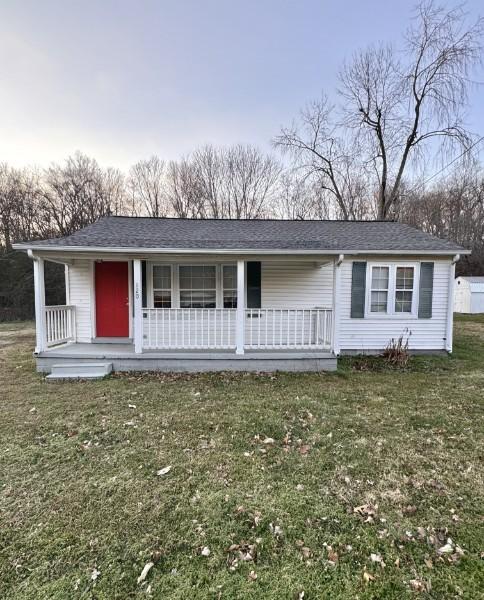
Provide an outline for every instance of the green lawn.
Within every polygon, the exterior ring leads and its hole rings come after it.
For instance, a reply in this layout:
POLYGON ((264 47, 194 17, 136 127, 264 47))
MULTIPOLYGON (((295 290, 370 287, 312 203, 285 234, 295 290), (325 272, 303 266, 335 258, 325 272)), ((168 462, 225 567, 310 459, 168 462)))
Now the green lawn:
POLYGON ((483 452, 484 318, 461 317, 457 320, 454 357, 416 357, 406 371, 390 370, 373 361, 362 371, 354 360, 342 360, 340 372, 329 374, 157 376, 116 376, 102 382, 49 384, 33 371, 31 324, 0 327, 0 597, 4 599, 225 598, 479 598, 484 588, 483 452), (154 563, 143 582, 137 582, 145 564, 154 563), (163 476, 156 472, 170 465, 172 469, 163 476))

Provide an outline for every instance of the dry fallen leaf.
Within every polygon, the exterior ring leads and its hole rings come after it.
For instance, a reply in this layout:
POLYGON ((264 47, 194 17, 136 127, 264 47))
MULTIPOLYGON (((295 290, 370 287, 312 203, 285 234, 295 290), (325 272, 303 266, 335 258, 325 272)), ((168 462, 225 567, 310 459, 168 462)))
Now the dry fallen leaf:
POLYGON ((283 532, 282 528, 278 525, 273 525, 273 523, 269 523, 269 528, 271 532, 274 536, 278 537, 282 536, 283 532))
POLYGON ((376 514, 378 506, 379 505, 366 504, 355 507, 352 511, 362 517, 369 517, 373 518, 376 514))
POLYGON ((438 549, 437 552, 440 555, 445 554, 449 554, 453 552, 454 548, 451 538, 447 538, 447 543, 438 549))
POLYGON ((338 553, 334 550, 333 550, 332 546, 327 546, 328 560, 333 563, 335 564, 338 562, 339 558, 339 557, 338 553))
POLYGON ((375 576, 369 573, 365 570, 363 574, 363 578, 366 583, 368 583, 375 580, 375 576))
POLYGON ((248 577, 249 580, 254 581, 257 579, 257 575, 256 572, 252 570, 249 574, 248 577))
POLYGON ((410 516, 416 513, 417 511, 417 507, 414 505, 408 505, 402 509, 402 513, 407 516, 410 516))
POLYGON ((138 584, 142 583, 146 578, 149 572, 154 565, 154 563, 150 561, 151 562, 146 563, 142 571, 137 580, 138 584))
POLYGON ((160 476, 167 475, 165 474, 169 473, 172 467, 171 466, 167 466, 157 471, 157 475, 160 476))
POLYGON ((413 590, 419 592, 425 591, 425 584, 420 580, 416 579, 412 579, 409 583, 413 590))
POLYGON ((208 557, 210 554, 210 549, 206 546, 201 549, 201 555, 205 557, 208 557))

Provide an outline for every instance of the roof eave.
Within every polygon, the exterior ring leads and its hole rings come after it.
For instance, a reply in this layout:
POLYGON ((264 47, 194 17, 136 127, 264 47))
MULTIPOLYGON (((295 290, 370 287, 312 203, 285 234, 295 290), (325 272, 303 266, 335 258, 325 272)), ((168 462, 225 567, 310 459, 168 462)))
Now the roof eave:
POLYGON ((267 249, 249 249, 199 248, 161 248, 82 246, 52 246, 18 243, 12 246, 15 250, 51 252, 87 252, 110 253, 149 254, 230 254, 265 255, 284 254, 315 255, 337 255, 341 254, 356 255, 398 255, 402 254, 415 255, 435 255, 450 256, 471 254, 471 251, 463 248, 422 250, 408 249, 389 250, 351 249, 283 249, 279 248, 267 249))

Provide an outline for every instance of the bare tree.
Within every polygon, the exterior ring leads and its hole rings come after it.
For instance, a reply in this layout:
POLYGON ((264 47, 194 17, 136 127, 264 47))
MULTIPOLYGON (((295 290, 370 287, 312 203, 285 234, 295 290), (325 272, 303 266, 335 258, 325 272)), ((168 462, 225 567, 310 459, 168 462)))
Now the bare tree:
POLYGON ((103 171, 95 160, 79 152, 65 160, 65 165, 53 165, 45 171, 43 178, 42 193, 42 220, 59 235, 68 235, 82 227, 95 221, 101 217, 112 213, 120 204, 116 195, 121 192, 119 174, 113 170, 107 174, 103 171))
POLYGON ((5 164, 0 164, 0 244, 7 252, 11 250, 12 242, 38 237, 45 229, 40 217, 39 204, 41 184, 38 171, 29 168, 17 169, 12 168, 5 164))
POLYGON ((142 160, 131 167, 128 177, 127 186, 131 199, 133 210, 141 211, 152 217, 162 217, 167 215, 168 207, 166 196, 166 183, 165 164, 163 160, 156 156, 153 156, 146 160, 142 160))
POLYGON ((437 181, 431 189, 422 191, 421 187, 416 187, 403 196, 399 216, 401 220, 436 236, 451 239, 464 246, 473 249, 470 257, 465 256, 458 264, 459 270, 474 274, 484 274, 484 173, 475 162, 471 164, 463 164, 446 180, 437 181))
POLYGON ((180 218, 197 218, 205 216, 200 187, 200 182, 193 165, 189 158, 185 157, 178 161, 171 161, 168 167, 167 182, 167 197, 172 214, 180 218))
POLYGON ((254 147, 238 145, 227 148, 217 148, 207 144, 180 161, 170 163, 168 170, 168 197, 170 205, 175 215, 208 218, 258 218, 267 215, 276 192, 281 169, 280 164, 272 157, 264 154, 254 147))
POLYGON ((220 152, 223 165, 223 194, 221 200, 223 204, 224 216, 228 218, 260 218, 266 216, 274 196, 277 192, 277 186, 282 169, 281 165, 272 156, 264 154, 255 147, 247 145, 236 145, 220 152))
POLYGON ((464 128, 463 109, 467 104, 471 70, 481 59, 484 21, 480 18, 474 25, 466 26, 466 16, 461 6, 450 10, 438 7, 433 1, 424 1, 417 6, 415 16, 407 32, 403 52, 398 52, 391 47, 370 48, 355 55, 350 63, 344 65, 340 73, 341 87, 339 94, 344 102, 337 117, 325 98, 302 113, 302 126, 284 129, 275 141, 276 145, 292 152, 307 172, 320 176, 321 185, 333 194, 344 218, 356 218, 344 190, 355 189, 350 183, 352 169, 366 173, 369 182, 364 192, 376 189, 376 215, 383 220, 391 216, 411 161, 432 150, 437 157, 467 148, 472 143, 472 135, 464 128))

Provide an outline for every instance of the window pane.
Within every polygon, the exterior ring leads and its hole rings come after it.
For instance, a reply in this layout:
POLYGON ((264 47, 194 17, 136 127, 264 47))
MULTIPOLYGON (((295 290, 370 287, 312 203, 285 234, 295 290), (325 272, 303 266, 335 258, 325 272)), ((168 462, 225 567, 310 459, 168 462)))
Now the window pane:
POLYGON ((165 292, 155 291, 153 295, 153 303, 155 308, 171 308, 171 292, 165 292))
POLYGON ((180 308, 216 308, 216 297, 215 290, 206 291, 202 290, 193 290, 189 291, 180 291, 180 308))
POLYGON ((402 313, 411 313, 412 309, 412 301, 413 291, 398 291, 397 289, 395 296, 395 312, 402 313))
POLYGON ((396 278, 396 289, 413 290, 414 274, 414 267, 397 267, 396 278))
POLYGON ((223 267, 223 285, 224 289, 237 289, 237 266, 227 265, 223 267))
POLYGON ((237 308, 237 294, 236 290, 224 290, 223 300, 223 304, 224 308, 237 308))
POLYGON ((389 267, 372 267, 372 289, 381 289, 385 290, 388 289, 389 271, 389 267))
POLYGON ((193 289, 204 290, 215 290, 216 284, 216 269, 214 265, 205 266, 202 265, 198 266, 179 266, 179 273, 180 289, 193 290, 193 289))
POLYGON ((376 312, 387 313, 387 301, 388 293, 385 291, 371 291, 371 312, 376 312))
POLYGON ((154 265, 153 268, 153 289, 171 289, 171 266, 166 266, 154 265))

